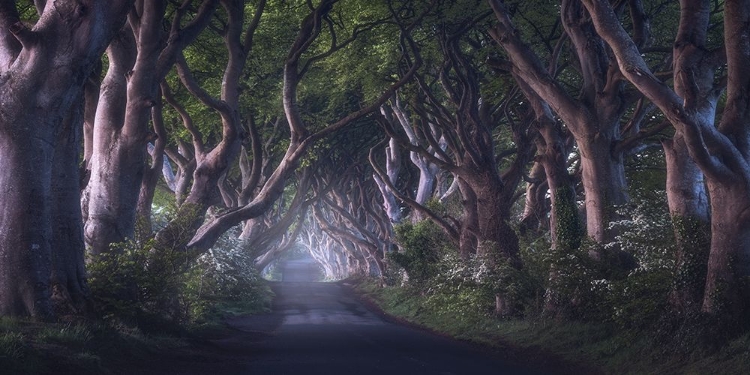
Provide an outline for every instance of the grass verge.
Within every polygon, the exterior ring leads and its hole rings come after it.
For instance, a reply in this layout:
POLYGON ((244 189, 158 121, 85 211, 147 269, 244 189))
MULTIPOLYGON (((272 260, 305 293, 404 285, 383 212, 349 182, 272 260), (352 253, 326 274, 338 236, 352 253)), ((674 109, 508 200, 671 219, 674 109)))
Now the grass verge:
POLYGON ((613 324, 585 322, 567 322, 540 319, 534 320, 508 320, 480 314, 467 314, 465 310, 446 309, 439 311, 425 307, 425 297, 418 290, 407 287, 383 287, 376 281, 368 279, 351 279, 346 282, 351 284, 358 294, 378 306, 385 314, 452 337, 491 347, 510 359, 526 362, 532 361, 542 368, 553 369, 561 373, 626 374, 746 374, 750 369, 750 335, 746 334, 717 347, 708 347, 699 343, 675 342, 681 338, 664 339, 664 335, 650 330, 624 330, 613 324))
POLYGON ((208 340, 221 337, 229 332, 222 320, 231 316, 257 313, 269 309, 272 293, 269 288, 264 294, 264 301, 217 301, 199 321, 192 324, 180 324, 154 316, 143 316, 135 323, 123 324, 112 321, 84 320, 72 323, 44 323, 0 316, 0 374, 74 374, 79 375, 136 374, 148 370, 150 374, 163 368, 165 374, 189 374, 210 373, 211 367, 220 373, 232 364, 219 364, 224 357, 208 344, 208 340))

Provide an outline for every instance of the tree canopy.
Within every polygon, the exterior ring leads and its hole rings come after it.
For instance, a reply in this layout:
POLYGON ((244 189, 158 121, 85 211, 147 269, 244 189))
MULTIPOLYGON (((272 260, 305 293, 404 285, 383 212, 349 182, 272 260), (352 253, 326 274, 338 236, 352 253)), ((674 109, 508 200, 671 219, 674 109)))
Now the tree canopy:
POLYGON ((261 270, 291 249, 306 248, 332 280, 362 273, 392 284, 396 279, 417 285, 453 272, 459 263, 476 273, 472 282, 482 287, 486 308, 501 316, 524 316, 536 311, 558 318, 590 316, 598 303, 637 285, 653 292, 649 297, 663 311, 709 317, 733 326, 747 319, 750 266, 750 154, 748 104, 749 0, 614 1, 390 0, 216 0, 87 2, 60 0, 0 4, 0 186, 6 194, 0 200, 0 315, 26 315, 46 319, 85 312, 92 297, 87 285, 86 255, 118 254, 126 242, 141 237, 150 254, 177 253, 175 268, 184 271, 230 235, 261 270), (607 284, 610 296, 597 290, 607 284))

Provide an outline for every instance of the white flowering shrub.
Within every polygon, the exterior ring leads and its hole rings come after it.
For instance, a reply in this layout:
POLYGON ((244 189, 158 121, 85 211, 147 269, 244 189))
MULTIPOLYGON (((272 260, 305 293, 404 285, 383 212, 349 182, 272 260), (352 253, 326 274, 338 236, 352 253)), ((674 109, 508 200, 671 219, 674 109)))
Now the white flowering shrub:
POLYGON ((494 306, 494 300, 493 283, 490 277, 488 268, 478 257, 474 256, 466 260, 460 258, 457 251, 453 251, 444 253, 436 266, 438 272, 430 280, 424 293, 426 297, 425 305, 440 315, 449 316, 454 319, 461 319, 491 313, 494 306))
POLYGON ((232 231, 224 235, 213 248, 196 259, 189 258, 185 252, 174 249, 155 249, 153 239, 141 238, 114 245, 111 252, 91 258, 88 265, 92 294, 100 314, 107 318, 136 322, 143 316, 158 317, 180 322, 196 322, 228 305, 238 308, 244 312, 261 310, 269 307, 272 293, 254 266, 253 260, 236 239, 236 233, 232 231))
POLYGON ((240 305, 244 311, 260 311, 269 309, 272 295, 267 284, 255 266, 254 258, 243 246, 243 241, 237 238, 237 231, 229 231, 222 236, 215 246, 198 258, 190 271, 192 275, 185 286, 185 299, 192 303, 192 315, 197 318, 224 304, 240 305))
POLYGON ((622 219, 610 223, 608 228, 618 234, 613 242, 606 244, 605 248, 612 249, 617 248, 634 256, 638 262, 637 272, 664 269, 671 269, 675 266, 674 251, 674 237, 672 223, 665 202, 654 204, 654 202, 639 202, 632 205, 626 205, 618 207, 616 212, 622 219))
POLYGON ((623 218, 610 224, 610 229, 618 233, 614 241, 605 246, 611 249, 619 249, 632 255, 637 260, 637 266, 621 279, 613 280, 605 296, 611 309, 611 319, 622 326, 629 327, 648 323, 659 317, 668 307, 668 295, 673 285, 675 265, 675 242, 672 222, 666 207, 666 193, 653 194, 648 201, 635 201, 631 204, 619 207, 616 213, 623 218))

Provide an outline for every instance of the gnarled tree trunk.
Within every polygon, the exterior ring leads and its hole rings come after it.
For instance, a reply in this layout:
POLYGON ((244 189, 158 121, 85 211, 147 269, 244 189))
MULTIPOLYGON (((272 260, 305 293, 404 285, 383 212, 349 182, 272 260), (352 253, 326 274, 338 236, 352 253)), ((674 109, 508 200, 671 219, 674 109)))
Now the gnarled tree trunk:
MULTIPOLYGON (((73 304, 82 284, 78 271, 83 267, 82 258, 76 255, 78 248, 59 246, 75 246, 75 239, 65 244, 55 242, 53 225, 59 224, 58 219, 75 217, 68 205, 61 203, 60 199, 68 199, 68 194, 74 195, 69 184, 77 175, 66 176, 55 186, 51 179, 62 171, 53 171, 53 157, 67 155, 78 144, 61 142, 59 138, 74 135, 73 126, 80 126, 80 113, 72 115, 74 103, 80 103, 84 84, 114 33, 121 25, 132 1, 98 2, 83 4, 79 1, 58 0, 44 4, 40 1, 39 18, 31 30, 19 20, 14 1, 0 3, 0 101, 2 108, 0 114, 0 188, 3 192, 0 210, 0 315, 28 315, 41 319, 54 318, 56 303, 73 304), (52 300, 53 283, 58 300, 52 300)), ((73 222, 71 231, 79 230, 73 222)))
MULTIPOLYGON (((750 132, 750 115, 747 89, 750 85, 750 72, 747 62, 750 57, 750 30, 746 27, 750 19, 750 0, 735 0, 724 2, 724 47, 708 56, 719 62, 726 57, 727 69, 727 86, 726 103, 719 125, 714 124, 716 120, 690 106, 690 98, 682 98, 654 77, 635 44, 622 27, 608 2, 597 0, 583 0, 599 33, 610 45, 623 74, 642 92, 661 109, 665 116, 684 136, 689 154, 705 175, 711 206, 711 244, 702 307, 702 311, 727 322, 737 322, 747 307, 747 291, 741 280, 750 275, 750 168, 748 136, 750 132)), ((696 10, 705 8, 703 1, 683 0, 681 8, 683 16, 694 14, 696 10)), ((683 69, 681 73, 688 77, 703 71, 698 68, 692 72, 683 69)), ((699 86, 703 81, 687 79, 691 87, 699 86)), ((690 22, 690 17, 681 17, 681 28, 685 21, 690 22)), ((704 33, 708 23, 700 23, 704 33)), ((683 67, 699 68, 695 63, 683 67)))

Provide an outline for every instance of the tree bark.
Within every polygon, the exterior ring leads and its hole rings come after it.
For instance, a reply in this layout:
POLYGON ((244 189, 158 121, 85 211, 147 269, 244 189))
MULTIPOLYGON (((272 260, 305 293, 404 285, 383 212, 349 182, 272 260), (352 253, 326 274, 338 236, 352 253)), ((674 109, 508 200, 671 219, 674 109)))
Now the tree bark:
MULTIPOLYGON (((693 314, 701 310, 710 243, 710 209, 703 174, 691 157, 684 134, 678 130, 672 140, 663 142, 667 171, 666 190, 677 246, 675 278, 674 286, 669 298, 671 306, 679 313, 693 314)), ((681 6, 680 24, 673 51, 674 63, 674 81, 675 93, 682 97, 686 109, 700 114, 704 118, 714 118, 719 97, 714 87, 714 76, 718 65, 706 47, 706 40, 711 11, 709 3, 705 1, 683 0, 681 6)))
POLYGON ((80 115, 71 115, 74 103, 80 103, 84 85, 104 49, 123 21, 132 1, 115 1, 84 5, 77 1, 60 0, 47 4, 32 30, 20 21, 13 2, 4 2, 0 7, 0 42, 0 101, 2 108, 0 115, 0 188, 3 192, 0 214, 0 315, 31 316, 42 320, 55 317, 55 305, 74 303, 82 283, 77 271, 83 267, 74 247, 61 249, 54 243, 53 226, 58 218, 75 214, 69 211, 72 206, 52 203, 61 201, 54 194, 73 194, 70 189, 75 175, 65 176, 53 190, 52 178, 58 171, 53 174, 53 159, 54 155, 71 155, 63 148, 76 146, 58 142, 58 136, 71 136, 73 123, 80 121, 80 115), (66 121, 72 126, 69 132, 63 130, 66 121), (52 301, 53 288, 57 301, 52 301))
POLYGON ((53 264, 51 281, 52 297, 55 316, 74 315, 90 312, 91 304, 85 268, 85 244, 83 236, 83 224, 80 206, 81 188, 79 174, 79 155, 82 135, 83 109, 79 101, 72 109, 59 132, 53 158, 52 193, 52 260, 53 264))
POLYGON ((94 127, 93 144, 93 152, 91 158, 91 177, 87 190, 87 220, 85 224, 85 235, 89 250, 93 255, 109 252, 110 244, 119 243, 135 237, 136 206, 144 169, 146 149, 146 119, 141 117, 149 111, 150 103, 155 101, 153 90, 141 92, 135 90, 144 86, 145 80, 153 79, 154 65, 143 66, 143 58, 136 67, 137 53, 137 42, 130 27, 125 27, 109 48, 108 53, 109 68, 102 84, 94 127), (127 121, 134 121, 127 125, 127 121))
MULTIPOLYGON (((4 192, 0 214, 0 294, 0 315, 29 315, 43 319, 54 317, 51 301, 50 275, 52 271, 51 246, 52 235, 50 202, 52 197, 50 186, 52 173, 52 159, 54 152, 54 124, 48 124, 50 120, 31 115, 19 115, 0 118, 4 129, 0 130, 0 159, 3 165, 0 169, 0 186, 4 192), (28 132, 7 131, 8 126, 16 121, 33 125, 28 132)), ((19 109, 26 107, 27 103, 13 103, 3 94, 3 105, 15 104, 19 109)))
POLYGON ((207 24, 219 0, 203 0, 197 13, 190 22, 183 23, 187 7, 180 8, 175 12, 170 32, 164 36, 163 26, 167 5, 166 0, 138 0, 129 17, 128 27, 122 30, 120 38, 108 50, 109 68, 102 87, 94 130, 94 150, 91 161, 91 180, 88 189, 88 214, 85 228, 86 240, 91 252, 97 254, 109 251, 110 245, 135 237, 136 211, 146 166, 147 145, 150 139, 148 124, 151 117, 151 110, 159 100, 159 85, 171 68, 178 55, 198 34, 207 24))
MULTIPOLYGON (((400 223, 402 218, 401 208, 396 201, 394 193, 389 189, 387 184, 383 181, 377 173, 372 176, 380 191, 383 201, 383 207, 388 216, 391 223, 396 224, 400 223)), ((395 139, 391 138, 389 145, 385 149, 386 168, 385 175, 389 179, 390 185, 395 186, 398 179, 398 175, 401 168, 401 164, 400 151, 397 143, 395 139)))
POLYGON ((668 203, 676 241, 676 262, 674 286, 669 297, 670 304, 676 311, 684 313, 697 313, 702 305, 711 236, 709 206, 703 175, 690 157, 683 137, 678 133, 673 139, 663 142, 667 171, 666 187, 668 203))
POLYGON ((534 233, 538 233, 540 229, 549 227, 549 221, 547 217, 549 210, 549 205, 546 197, 548 189, 548 185, 545 176, 545 169, 542 163, 536 161, 528 174, 531 180, 527 182, 525 197, 524 210, 520 220, 519 229, 520 234, 524 235, 529 232, 534 233))
MULTIPOLYGON (((728 322, 736 322, 747 307, 747 290, 739 281, 750 274, 750 243, 748 239, 750 232, 750 197, 747 192, 750 181, 750 163, 748 159, 748 136, 750 120, 747 89, 750 84, 750 70, 747 65, 750 54, 750 31, 746 26, 750 20, 750 2, 745 0, 726 1, 724 11, 724 48, 719 51, 727 59, 727 86, 726 103, 720 124, 715 127, 715 118, 707 117, 705 111, 696 111, 685 105, 688 98, 681 98, 672 90, 654 77, 634 43, 618 21, 608 2, 597 0, 583 0, 599 33, 611 47, 624 76, 661 109, 665 116, 684 137, 691 157, 705 175, 711 204, 711 248, 709 256, 702 311, 728 322)), ((681 9, 683 15, 693 14, 701 3, 690 2, 692 6, 681 9)), ((708 57, 717 58, 715 53, 708 57)))

